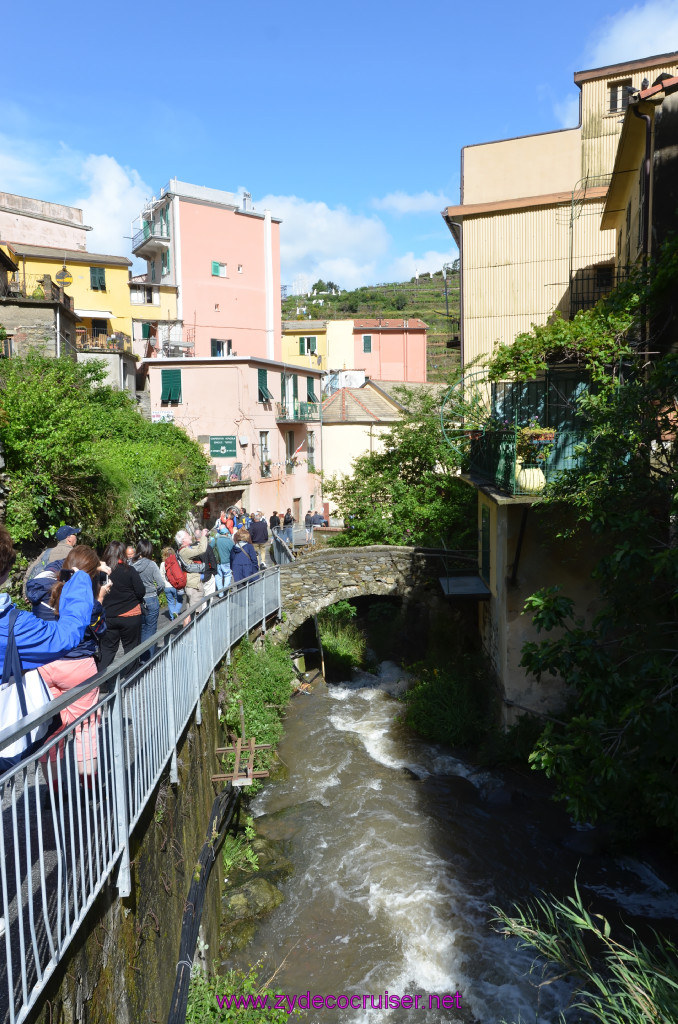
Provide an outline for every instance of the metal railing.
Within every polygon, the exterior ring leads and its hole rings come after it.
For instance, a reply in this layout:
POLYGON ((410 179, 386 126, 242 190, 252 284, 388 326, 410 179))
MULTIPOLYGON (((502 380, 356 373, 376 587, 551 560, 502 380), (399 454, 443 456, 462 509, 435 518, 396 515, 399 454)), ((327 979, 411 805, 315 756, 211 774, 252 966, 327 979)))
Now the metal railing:
POLYGON ((273 556, 275 561, 278 566, 289 564, 295 561, 294 547, 289 545, 282 535, 283 527, 280 527, 277 532, 272 532, 273 556))
POLYGON ((170 239, 170 235, 165 226, 148 224, 148 222, 144 222, 144 226, 134 234, 132 249, 133 251, 150 241, 159 240, 169 243, 170 239))
POLYGON ((215 668, 241 638, 281 610, 279 569, 275 568, 208 598, 191 610, 189 623, 185 612, 111 668, 50 703, 48 709, 24 718, 21 723, 0 733, 0 749, 99 687, 98 702, 44 743, 37 752, 1 776, 0 883, 6 962, 0 965, 0 1022, 18 1024, 25 1020, 61 960, 94 901, 116 869, 119 896, 130 895, 130 836, 167 765, 171 783, 178 784, 177 746, 192 715, 201 723, 200 696, 209 680, 215 689, 215 668), (158 648, 147 663, 139 665, 140 656, 158 648))
POLYGON ((8 280, 7 284, 0 287, 0 298, 15 298, 49 302, 61 302, 68 310, 73 310, 73 300, 71 296, 67 295, 59 285, 51 279, 50 275, 27 275, 15 273, 13 277, 8 280))
POLYGON ((80 350, 108 352, 132 352, 132 340, 128 335, 122 332, 107 333, 106 331, 89 331, 85 328, 76 328, 76 347, 80 350))
POLYGON ((320 403, 306 402, 293 400, 291 403, 276 403, 276 421, 297 422, 311 421, 320 419, 320 403))
POLYGON ((542 493, 547 483, 553 480, 565 470, 576 468, 579 464, 581 456, 579 447, 587 440, 583 432, 571 430, 557 430, 552 440, 528 442, 530 454, 525 458, 520 455, 520 427, 511 427, 503 430, 490 429, 473 431, 470 440, 470 475, 487 480, 511 495, 529 495, 542 493))

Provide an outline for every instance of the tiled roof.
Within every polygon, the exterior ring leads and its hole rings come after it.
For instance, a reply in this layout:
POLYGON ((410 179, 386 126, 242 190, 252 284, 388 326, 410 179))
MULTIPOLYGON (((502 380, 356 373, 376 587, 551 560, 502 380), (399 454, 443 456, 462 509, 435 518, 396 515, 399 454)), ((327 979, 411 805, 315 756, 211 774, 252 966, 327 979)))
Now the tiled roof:
POLYGON ((675 91, 678 87, 678 77, 675 76, 662 79, 638 94, 640 100, 647 100, 661 92, 669 93, 675 91))
POLYGON ((35 257, 41 257, 45 259, 63 260, 91 265, 105 264, 112 265, 131 266, 132 262, 126 257, 90 253, 83 250, 72 250, 68 248, 39 246, 16 242, 11 242, 12 247, 18 256, 35 257))
POLYGON ((405 388, 411 392, 425 391, 441 398, 449 389, 449 384, 438 382, 411 382, 375 380, 370 379, 368 384, 382 391, 393 401, 395 401, 402 405, 402 396, 399 395, 399 389, 405 388))
POLYGON ((354 320, 354 331, 366 329, 393 329, 401 330, 405 329, 416 330, 426 330, 428 326, 425 322, 417 318, 400 319, 384 318, 373 318, 367 319, 354 320))
POLYGON ((400 418, 398 412, 394 410, 392 404, 371 389, 363 388, 341 388, 330 397, 323 402, 322 413, 324 424, 341 423, 392 423, 400 418))

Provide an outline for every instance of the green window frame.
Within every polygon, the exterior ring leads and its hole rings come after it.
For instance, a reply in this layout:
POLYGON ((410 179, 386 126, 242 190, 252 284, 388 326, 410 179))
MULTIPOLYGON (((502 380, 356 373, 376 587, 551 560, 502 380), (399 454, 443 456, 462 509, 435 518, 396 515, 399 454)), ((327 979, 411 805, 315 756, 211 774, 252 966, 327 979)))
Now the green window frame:
POLYGON ((212 260, 211 263, 211 276, 223 278, 227 277, 227 264, 212 260))
POLYGON ((142 329, 142 339, 147 341, 150 337, 150 329, 151 325, 148 323, 142 323, 141 327, 142 329))
POLYGON ((267 370, 263 369, 258 369, 257 373, 258 379, 258 402, 273 402, 273 396, 268 387, 267 378, 267 370))
POLYGON ((367 354, 372 352, 372 335, 363 335, 363 353, 367 354))
POLYGON ((317 336, 301 336, 299 339, 299 355, 315 354, 317 347, 317 336))
POLYGON ((169 404, 171 403, 180 404, 182 400, 181 369, 163 369, 161 372, 161 404, 169 404))
POLYGON ((292 378, 292 393, 293 401, 295 405, 298 400, 298 375, 293 373, 292 378))
POLYGON ((101 267, 90 267, 90 286, 92 290, 106 291, 105 268, 101 267))
POLYGON ((315 394, 314 389, 314 378, 308 376, 307 381, 307 401, 310 403, 318 403, 318 399, 315 394))
POLYGON ((170 253, 169 249, 164 250, 162 254, 162 269, 161 267, 162 277, 170 273, 170 253))

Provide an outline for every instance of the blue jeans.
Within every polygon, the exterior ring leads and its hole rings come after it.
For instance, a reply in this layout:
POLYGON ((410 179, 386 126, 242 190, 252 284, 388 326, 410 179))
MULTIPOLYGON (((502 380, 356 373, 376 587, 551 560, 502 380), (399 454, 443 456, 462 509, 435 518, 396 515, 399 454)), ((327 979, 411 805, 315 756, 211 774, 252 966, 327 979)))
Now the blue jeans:
MULTIPOLYGON (((156 633, 159 614, 159 602, 157 596, 154 595, 150 596, 146 595, 145 600, 147 611, 142 614, 140 644, 149 639, 156 633)), ((155 645, 141 656, 141 661, 147 661, 152 657, 155 651, 155 645)))
POLYGON ((218 590, 223 590, 230 586, 233 578, 230 563, 220 563, 217 568, 216 583, 218 590))
POLYGON ((290 548, 294 547, 293 546, 293 526, 285 526, 282 531, 284 539, 290 548))
POLYGON ((167 586, 164 590, 167 600, 169 615, 171 620, 172 620, 179 615, 183 602, 183 591, 178 591, 175 587, 167 586))

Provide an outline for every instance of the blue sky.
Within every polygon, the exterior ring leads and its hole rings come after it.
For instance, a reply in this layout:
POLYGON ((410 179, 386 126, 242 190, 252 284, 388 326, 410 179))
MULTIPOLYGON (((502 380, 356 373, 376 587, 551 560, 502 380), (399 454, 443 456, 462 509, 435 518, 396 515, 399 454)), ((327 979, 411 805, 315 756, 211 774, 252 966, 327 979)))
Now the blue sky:
POLYGON ((455 4, 433 0, 421 6, 400 0, 344 0, 340 5, 255 0, 239 5, 212 2, 120 5, 73 2, 62 8, 38 0, 25 15, 15 3, 3 12, 6 70, 0 137, 0 190, 81 206, 94 230, 87 239, 90 251, 129 254, 129 223, 147 199, 172 177, 231 191, 250 190, 257 208, 281 217, 282 282, 325 277, 344 287, 408 278, 416 271, 435 270, 457 253, 439 211, 459 198, 459 151, 464 144, 576 125, 578 117, 574 71, 678 49, 678 0, 621 5, 605 0, 550 5, 530 0, 520 5, 494 2, 455 4))

